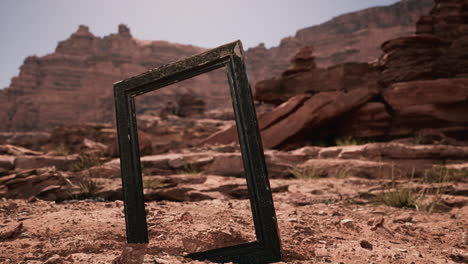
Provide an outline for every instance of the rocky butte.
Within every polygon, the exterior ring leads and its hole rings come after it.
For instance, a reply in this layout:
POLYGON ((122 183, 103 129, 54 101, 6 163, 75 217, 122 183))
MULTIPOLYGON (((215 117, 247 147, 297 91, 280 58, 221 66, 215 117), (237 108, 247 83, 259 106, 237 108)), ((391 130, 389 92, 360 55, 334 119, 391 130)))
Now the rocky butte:
MULTIPOLYGON (((60 42, 54 53, 42 57, 32 56, 26 58, 18 76, 13 78, 9 87, 0 91, 0 111, 5 114, 0 115, 0 131, 17 131, 48 130, 61 124, 89 122, 112 122, 114 117, 112 94, 112 84, 117 81, 200 52, 205 49, 197 47, 160 41, 144 41, 133 38, 129 28, 120 24, 118 33, 103 37, 94 36, 86 26, 82 26, 66 40, 60 42)), ((430 8, 432 0, 406 0, 390 6, 372 8, 343 15, 321 25, 299 30, 294 37, 284 38, 278 47, 268 49, 262 44, 245 52, 252 85, 258 81, 278 75, 288 67, 289 59, 303 46, 314 46, 317 65, 323 67, 338 63, 353 61, 367 62, 377 59, 380 54, 379 45, 385 40, 413 32, 416 19, 430 8)), ((180 101, 185 94, 191 94, 203 98, 207 109, 229 107, 228 100, 229 95, 224 74, 219 71, 177 84, 174 90, 161 90, 156 99, 154 94, 144 95, 137 103, 139 113, 161 109, 168 103, 180 101)))

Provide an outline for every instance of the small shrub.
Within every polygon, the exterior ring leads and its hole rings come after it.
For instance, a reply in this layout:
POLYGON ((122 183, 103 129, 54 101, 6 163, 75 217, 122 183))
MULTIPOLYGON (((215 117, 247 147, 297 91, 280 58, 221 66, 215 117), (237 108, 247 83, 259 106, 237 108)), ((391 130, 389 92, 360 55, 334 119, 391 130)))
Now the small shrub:
POLYGON ((165 185, 158 179, 144 179, 143 182, 143 188, 148 189, 156 189, 160 188, 165 185))
POLYGON ((407 188, 401 188, 403 189, 398 189, 391 191, 384 192, 377 196, 378 201, 388 206, 399 208, 417 208, 417 202, 422 197, 416 193, 412 190, 407 188))
POLYGON ((66 156, 70 154, 70 150, 68 148, 65 144, 62 143, 58 145, 52 150, 51 155, 56 156, 66 156))
POLYGON ((95 181, 89 179, 85 179, 78 183, 79 193, 72 196, 72 198, 76 200, 90 199, 94 199, 97 198, 97 194, 100 188, 95 181))
POLYGON ((71 170, 74 171, 79 171, 87 169, 92 167, 101 165, 102 163, 99 159, 99 158, 93 155, 87 154, 82 154, 78 157, 78 161, 74 163, 71 167, 71 170))
POLYGON ((315 179, 322 178, 327 176, 326 172, 322 169, 315 167, 309 167, 305 168, 299 168, 289 169, 289 171, 295 178, 300 179, 315 179))
POLYGON ((329 175, 329 177, 340 178, 348 178, 354 175, 352 173, 350 168, 338 168, 329 175))
POLYGON ((424 175, 424 182, 433 183, 438 183, 459 182, 468 179, 468 170, 464 169, 460 170, 449 168, 442 166, 435 166, 430 169, 425 170, 424 175))
MULTIPOLYGON (((428 181, 428 177, 424 177, 422 184, 431 184, 427 187, 425 187, 419 190, 412 188, 404 187, 396 184, 395 171, 392 166, 391 179, 390 184, 384 184, 383 188, 388 190, 381 193, 376 196, 377 203, 379 203, 398 208, 410 208, 423 211, 433 212, 441 207, 442 195, 445 191, 444 186, 435 186, 431 185, 435 181, 428 181)), ((446 182, 447 174, 441 171, 435 170, 430 172, 435 174, 437 177, 433 179, 439 183, 446 182)), ((410 180, 411 183, 416 171, 413 169, 410 180)))
POLYGON ((355 139, 351 137, 345 137, 343 138, 339 138, 335 139, 335 142, 336 146, 341 146, 358 145, 363 145, 367 143, 369 143, 362 140, 355 139))
POLYGON ((418 145, 420 145, 424 143, 424 138, 422 134, 421 133, 417 133, 413 136, 412 141, 412 143, 418 145))
POLYGON ((185 164, 184 167, 178 170, 176 170, 176 174, 193 174, 197 175, 202 173, 202 171, 201 169, 197 167, 192 165, 193 164, 185 164))

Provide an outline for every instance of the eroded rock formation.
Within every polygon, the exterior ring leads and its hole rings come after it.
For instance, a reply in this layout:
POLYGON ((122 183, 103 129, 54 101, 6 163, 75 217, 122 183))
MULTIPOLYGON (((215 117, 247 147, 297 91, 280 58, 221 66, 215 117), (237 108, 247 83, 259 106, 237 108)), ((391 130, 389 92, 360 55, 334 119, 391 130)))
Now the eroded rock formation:
POLYGON ((415 24, 422 15, 427 14, 433 4, 433 0, 404 0, 389 6, 371 8, 339 16, 322 24, 298 30, 294 36, 285 38, 281 41, 279 46, 268 49, 262 44, 246 52, 250 72, 254 83, 258 81, 278 76, 288 67, 288 61, 302 46, 313 46, 315 50, 316 62, 319 67, 328 67, 347 62, 368 62, 376 60, 381 55, 380 45, 385 41, 396 37, 410 35, 415 31, 415 24))
MULTIPOLYGON (((0 115, 0 131, 10 131, 47 130, 60 125, 73 123, 92 122, 112 122, 114 118, 113 103, 113 83, 120 80, 143 72, 149 69, 201 52, 202 48, 186 45, 175 44, 162 41, 141 41, 133 38, 129 29, 124 25, 120 25, 118 33, 101 38, 93 35, 86 26, 82 26, 66 40, 59 43, 54 53, 42 57, 32 56, 26 59, 18 77, 13 78, 10 87, 0 91, 0 111, 5 114, 0 115)), ((225 84, 225 76, 220 72, 215 72, 174 85, 174 88, 157 93, 145 95, 137 101, 137 108, 139 112, 162 108, 167 101, 176 101, 177 94, 189 91, 204 97, 208 105, 213 108, 226 100, 218 100, 229 96, 229 89, 217 89, 225 84)))
MULTIPOLYGON (((88 27, 82 26, 66 40, 60 42, 54 53, 42 57, 32 56, 26 58, 18 76, 13 78, 10 86, 0 92, 0 122, 0 131, 16 131, 49 130, 62 124, 90 122, 112 122, 113 118, 112 84, 122 79, 203 51, 203 48, 160 41, 144 41, 133 38, 129 28, 124 25, 119 25, 118 33, 103 37, 94 36, 88 27)), ((379 55, 378 46, 385 40, 398 36, 405 35, 414 30, 415 19, 430 8, 431 0, 409 0, 386 7, 378 7, 343 15, 323 24, 298 31, 294 37, 284 38, 278 47, 267 48, 262 44, 246 51, 247 63, 252 86, 257 81, 279 75, 287 69, 289 59, 303 46, 315 46, 315 63, 321 67, 349 61, 365 62, 376 59, 379 55)), ((225 74, 219 71, 176 84, 173 89, 164 89, 138 98, 137 105, 138 113, 160 111, 169 102, 176 103, 178 93, 191 93, 203 97, 207 110, 222 107, 230 107, 229 94, 225 74)), ((342 72, 363 67, 362 63, 329 69, 329 71, 316 70, 320 79, 334 78, 342 72)), ((291 76, 290 82, 295 82, 295 77, 291 76)), ((305 68, 314 68, 312 63, 305 68)))
MULTIPOLYGON (((259 115, 259 122, 264 145, 269 148, 280 148, 300 145, 317 140, 333 141, 338 138, 370 138, 377 140, 387 140, 391 138, 413 136, 422 131, 429 129, 435 129, 457 138, 467 139, 468 121, 465 114, 468 110, 468 70, 466 66, 468 55, 465 43, 468 38, 468 2, 464 0, 442 1, 438 0, 429 14, 424 16, 419 20, 416 34, 389 40, 382 44, 383 54, 377 63, 344 63, 324 69, 314 67, 316 56, 312 56, 310 49, 302 50, 291 62, 292 67, 279 77, 258 82, 255 91, 255 98, 260 101, 276 104, 283 103, 271 112, 259 115), (308 61, 310 66, 294 70, 298 58, 303 61, 308 61)), ((232 128, 212 136, 206 142, 213 143, 226 143, 237 140, 232 128)))

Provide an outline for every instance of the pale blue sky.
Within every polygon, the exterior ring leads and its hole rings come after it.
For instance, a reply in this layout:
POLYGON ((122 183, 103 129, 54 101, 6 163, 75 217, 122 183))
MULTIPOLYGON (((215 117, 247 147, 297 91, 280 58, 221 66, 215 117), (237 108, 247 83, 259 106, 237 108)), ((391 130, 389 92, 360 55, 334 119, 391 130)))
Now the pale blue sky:
POLYGON ((58 42, 67 38, 82 24, 88 25, 92 33, 98 36, 103 36, 117 31, 118 24, 123 23, 129 26, 134 37, 147 40, 163 40, 206 47, 212 47, 241 38, 246 49, 263 42, 269 47, 278 45, 281 38, 295 34, 298 29, 322 23, 335 16, 373 6, 387 5, 397 2, 397 0, 229 0, 107 0, 0 0, 0 59, 0 88, 7 87, 12 77, 18 74, 18 69, 26 56, 33 55, 43 55, 53 52, 58 42))

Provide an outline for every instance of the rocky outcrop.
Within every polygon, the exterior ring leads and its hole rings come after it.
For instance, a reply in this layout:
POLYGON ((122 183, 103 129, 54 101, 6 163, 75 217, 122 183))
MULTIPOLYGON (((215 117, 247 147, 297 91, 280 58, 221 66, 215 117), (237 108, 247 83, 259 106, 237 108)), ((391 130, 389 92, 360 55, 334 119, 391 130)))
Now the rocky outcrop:
MULTIPOLYGON (((322 177, 347 178, 354 176, 375 179, 389 179, 394 176, 399 178, 424 176, 426 180, 440 180, 444 177, 463 179, 466 175, 468 147, 464 146, 436 145, 418 145, 395 142, 349 146, 327 147, 305 147, 291 151, 266 150, 265 157, 269 177, 273 179, 297 178, 318 178, 322 177)), ((240 150, 226 146, 213 146, 209 149, 186 150, 179 152, 141 157, 145 198, 150 201, 157 200, 178 201, 194 201, 218 199, 245 199, 249 197, 245 182, 242 158, 240 150)), ((119 160, 115 159, 101 165, 91 164, 89 168, 82 168, 76 172, 76 166, 70 166, 80 161, 76 156, 61 157, 42 155, 2 155, 0 159, 0 167, 9 173, 0 173, 0 198, 25 199, 35 197, 45 200, 62 201, 66 199, 100 199, 111 200, 122 199, 122 191, 119 160)), ((272 181, 272 193, 281 193, 288 190, 288 184, 278 184, 272 181)))
MULTIPOLYGON (((468 120, 465 116, 468 106, 467 86, 468 82, 468 71, 465 65, 467 61, 468 51, 463 43, 468 39, 466 1, 462 0, 447 1, 436 1, 433 9, 419 20, 417 34, 385 41, 381 47, 384 53, 376 64, 358 63, 347 63, 323 69, 311 67, 299 71, 287 70, 281 77, 258 82, 254 98, 264 102, 276 104, 289 100, 287 104, 294 104, 294 95, 309 94, 316 98, 331 92, 352 92, 356 89, 368 88, 376 90, 380 93, 356 108, 331 118, 320 109, 309 112, 309 116, 322 115, 333 121, 333 125, 325 126, 308 125, 303 131, 314 131, 309 133, 302 132, 300 137, 303 143, 312 141, 317 138, 328 141, 339 138, 369 138, 373 140, 387 140, 391 138, 413 136, 426 129, 435 129, 450 136, 465 140, 468 124, 468 120)), ((297 110, 282 117, 283 132, 275 131, 272 135, 282 135, 291 131, 291 125, 286 122, 293 119, 295 113, 306 111, 305 104, 298 106, 297 110)), ((282 147, 278 144, 269 144, 270 137, 264 135, 264 144, 268 147, 282 147)), ((226 133, 215 136, 226 144, 226 133)), ((290 134, 287 140, 291 142, 297 139, 297 135, 290 134)), ((315 60, 316 56, 309 55, 308 60, 315 60)), ((304 58, 304 51, 297 56, 304 58)), ((260 115, 259 119, 260 125, 263 119, 260 115)), ((272 113, 277 112, 276 108, 272 113)))
MULTIPOLYGON (((0 131, 10 131, 48 130, 60 125, 73 123, 96 122, 112 122, 114 118, 113 93, 113 83, 148 70, 192 55, 200 52, 204 49, 188 45, 175 44, 162 41, 143 41, 133 38, 128 28, 120 24, 118 33, 103 37, 94 36, 86 26, 82 26, 66 40, 59 43, 54 53, 42 57, 32 56, 27 58, 20 70, 20 75, 12 79, 10 87, 0 91, 0 111, 5 114, 0 115, 0 131)), ((229 97, 229 89, 218 89, 225 84, 225 77, 220 70, 212 73, 176 84, 173 88, 160 93, 153 93, 137 98, 138 112, 162 109, 168 101, 176 102, 178 94, 186 92, 194 93, 204 97, 210 109, 226 102, 218 98, 229 97)))
POLYGON ((443 130, 447 134, 456 137, 466 139, 466 134, 468 127, 468 119, 465 114, 468 109, 468 98, 466 94, 468 87, 468 78, 454 78, 452 79, 443 79, 419 81, 396 83, 384 92, 384 97, 393 111, 393 123, 388 134, 394 136, 401 136, 413 134, 419 130, 429 128, 443 130))
POLYGON ((253 83, 280 75, 288 66, 288 61, 301 47, 310 46, 315 48, 316 64, 320 67, 326 67, 347 62, 370 62, 375 60, 381 55, 380 46, 385 40, 412 34, 415 30, 415 24, 421 16, 427 14, 433 4, 433 0, 404 0, 389 6, 371 8, 339 16, 322 24, 298 30, 294 36, 285 38, 280 42, 279 46, 268 49, 262 44, 254 48, 249 49, 246 53, 249 72, 253 83))
MULTIPOLYGON (((284 72, 281 78, 268 79, 258 82, 255 86, 255 91, 254 98, 259 101, 275 104, 279 104, 286 101, 294 95, 306 93, 313 94, 322 92, 337 91, 341 91, 345 92, 360 88, 378 89, 377 78, 377 71, 370 65, 366 63, 350 63, 352 62, 333 66, 325 69, 321 68, 310 68, 298 70, 288 70, 284 72)), ((294 59, 291 64, 295 64, 294 59)))
POLYGON ((71 182, 67 179, 68 175, 64 172, 58 171, 54 168, 40 168, 36 169, 24 170, 23 171, 0 178, 0 196, 8 198, 20 198, 25 199, 31 197, 36 197, 47 200, 60 200, 69 197, 72 189, 71 182))
POLYGON ((468 83, 468 51, 467 47, 468 33, 468 10, 467 12, 468 2, 464 0, 442 1, 436 0, 435 5, 428 15, 423 16, 418 22, 416 35, 387 41, 381 46, 384 53, 378 62, 381 72, 379 80, 386 88, 383 97, 393 114, 392 124, 388 134, 394 136, 412 134, 421 129, 435 128, 465 139, 468 122, 464 115, 468 107, 467 87, 468 83))
POLYGON ((437 63, 437 59, 442 55, 443 49, 448 47, 449 44, 434 36, 430 35, 420 35, 416 36, 404 37, 392 40, 386 42, 382 45, 382 49, 385 53, 380 59, 379 63, 381 64, 382 72, 380 78, 380 82, 385 86, 395 82, 399 82, 426 79, 433 79, 437 78, 434 71, 437 63))
POLYGON ((205 110, 206 103, 203 99, 197 96, 192 93, 187 93, 180 95, 180 96, 177 102, 178 106, 177 113, 175 113, 179 116, 184 117, 191 117, 202 116, 205 110))
POLYGON ((428 15, 423 16, 418 20, 416 35, 393 39, 382 44, 382 50, 385 52, 379 60, 379 65, 382 70, 380 81, 385 85, 389 85, 396 82, 412 81, 417 80, 428 80, 442 78, 451 78, 459 76, 464 76, 468 71, 468 49, 466 48, 468 43, 468 19, 467 2, 463 0, 444 1, 436 0, 435 5, 428 15))
MULTIPOLYGON (((339 92, 322 92, 312 97, 303 103, 303 105, 294 112, 288 115, 288 117, 283 119, 278 119, 278 121, 262 131, 262 139, 265 147, 270 148, 279 147, 283 145, 297 141, 310 140, 314 140, 313 129, 323 128, 329 125, 333 126, 332 122, 344 114, 358 108, 373 98, 377 94, 375 90, 363 88, 351 91, 347 93, 339 92)), ((316 138, 320 138, 319 134, 316 138)))

